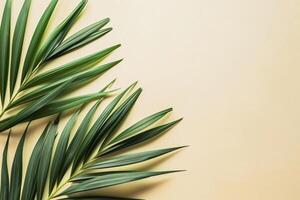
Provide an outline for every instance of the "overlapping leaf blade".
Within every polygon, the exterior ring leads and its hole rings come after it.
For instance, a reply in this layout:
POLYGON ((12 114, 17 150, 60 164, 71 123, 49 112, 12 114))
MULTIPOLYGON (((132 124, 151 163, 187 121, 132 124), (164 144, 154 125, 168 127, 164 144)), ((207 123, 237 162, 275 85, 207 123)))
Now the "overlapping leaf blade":
POLYGON ((100 100, 92 107, 84 118, 82 122, 76 132, 70 144, 67 149, 65 160, 63 163, 61 170, 60 170, 57 182, 59 183, 65 174, 67 170, 71 165, 71 164, 73 161, 79 145, 80 145, 82 141, 85 136, 85 134, 87 131, 91 122, 92 118, 101 102, 101 100, 100 100))
POLYGON ((71 165, 72 161, 73 162, 75 155, 78 150, 78 145, 79 147, 82 141, 85 136, 85 134, 87 131, 91 122, 92 118, 101 102, 101 100, 99 100, 89 111, 86 115, 82 121, 82 122, 76 132, 70 144, 67 149, 65 160, 64 159, 63 165, 59 173, 58 181, 57 182, 59 183, 65 174, 67 170, 71 165))
POLYGON ((9 195, 9 178, 8 165, 7 161, 8 155, 8 148, 10 137, 10 133, 12 132, 9 132, 7 139, 6 144, 4 148, 2 160, 1 174, 1 178, 0 195, 0 199, 8 199, 9 195))
POLYGON ((71 186, 60 194, 61 195, 68 195, 85 191, 102 188, 126 183, 136 181, 142 179, 148 178, 154 176, 162 175, 164 174, 177 172, 179 171, 163 171, 161 172, 134 172, 116 173, 108 174, 101 176, 97 176, 91 179, 84 181, 80 183, 71 185, 71 186))
POLYGON ((18 98, 10 103, 7 108, 10 109, 17 106, 30 102, 39 98, 55 89, 58 86, 64 82, 66 82, 70 80, 70 79, 74 80, 64 89, 67 91, 72 90, 70 89, 76 88, 83 84, 87 81, 89 81, 110 69, 116 65, 121 62, 121 60, 113 62, 109 63, 108 63, 84 72, 61 80, 53 83, 51 84, 45 85, 33 90, 26 94, 18 98))
POLYGON ((177 150, 184 147, 174 147, 176 148, 171 148, 156 150, 138 153, 130 154, 119 156, 112 157, 101 159, 101 158, 94 161, 88 165, 87 164, 86 168, 91 169, 102 169, 116 167, 134 164, 146 161, 166 154, 177 150))
POLYGON ((19 200, 20 196, 22 183, 23 165, 23 152, 25 140, 26 134, 27 136, 28 128, 30 123, 29 122, 25 130, 17 147, 12 166, 11 174, 10 191, 9 200, 19 200))
POLYGON ((42 200, 45 189, 46 181, 48 176, 48 172, 50 167, 52 152, 54 143, 57 133, 57 128, 59 120, 59 116, 55 121, 54 123, 50 124, 50 125, 44 139, 43 145, 41 151, 39 164, 37 172, 37 177, 36 181, 37 187, 37 200, 42 200))
POLYGON ((71 200, 77 200, 75 199, 82 200, 142 200, 140 199, 126 198, 116 197, 100 196, 82 196, 78 197, 67 197, 62 199, 71 200))
POLYGON ((44 12, 40 20, 39 21, 31 40, 31 41, 28 48, 23 67, 22 76, 21 81, 23 82, 24 78, 29 76, 29 75, 35 67, 34 64, 37 63, 36 60, 37 55, 39 47, 40 47, 44 34, 49 22, 51 16, 58 2, 58 0, 51 0, 50 4, 48 6, 44 12))
POLYGON ((75 108, 82 106, 82 105, 95 100, 107 97, 111 93, 107 92, 101 92, 103 93, 98 93, 69 98, 68 99, 58 100, 50 103, 45 106, 39 110, 35 113, 30 116, 27 120, 33 120, 41 118, 55 114, 75 108))
POLYGON ((172 111, 172 108, 169 108, 164 110, 147 117, 141 120, 133 125, 116 136, 110 143, 110 144, 115 143, 131 136, 146 128, 156 122, 162 118, 167 114, 172 111))
POLYGON ((47 57, 54 49, 56 47, 60 44, 74 23, 79 15, 82 11, 87 3, 87 0, 82 0, 78 5, 71 13, 51 34, 43 44, 39 50, 37 56, 33 65, 35 70, 38 65, 38 63, 43 62, 47 57))
POLYGON ((99 151, 98 154, 99 156, 103 156, 108 154, 117 152, 136 145, 144 142, 154 138, 162 134, 169 129, 175 125, 183 119, 179 119, 169 123, 155 127, 151 129, 144 131, 138 134, 128 138, 124 140, 114 144, 111 146, 110 146, 102 151, 99 151))
POLYGON ((0 45, 1 43, 0 50, 0 85, 1 99, 2 105, 4 105, 6 93, 8 78, 9 67, 10 51, 10 36, 11 16, 11 12, 12 0, 6 0, 6 2, 2 18, 1 26, 0 31, 0 45))
POLYGON ((49 179, 49 192, 46 199, 61 197, 62 194, 72 195, 64 199, 84 199, 121 200, 126 198, 95 196, 85 196, 71 197, 79 192, 116 185, 177 171, 154 172, 136 171, 115 171, 95 172, 91 171, 128 165, 143 162, 158 157, 183 147, 171 148, 133 154, 126 154, 122 156, 112 156, 111 153, 116 153, 147 141, 161 134, 176 124, 179 120, 144 131, 172 110, 170 109, 164 110, 139 121, 118 135, 118 129, 127 116, 141 93, 141 89, 138 89, 126 98, 123 97, 133 88, 135 83, 117 96, 104 110, 91 126, 92 119, 98 107, 104 98, 110 95, 112 91, 106 92, 110 84, 97 93, 67 98, 63 98, 68 92, 88 82, 122 61, 120 60, 98 66, 94 66, 121 45, 116 45, 88 56, 82 57, 55 69, 44 72, 37 70, 52 60, 86 45, 110 32, 113 28, 102 28, 109 22, 108 18, 94 23, 65 39, 67 34, 74 24, 87 3, 87 0, 82 0, 63 22, 46 38, 44 36, 58 0, 52 0, 41 17, 30 41, 28 50, 26 53, 21 75, 21 84, 19 90, 15 92, 16 84, 21 66, 20 61, 28 16, 32 0, 25 0, 18 17, 15 28, 12 43, 12 52, 10 56, 10 42, 11 0, 6 0, 0 31, 0 84, 2 107, 0 115, 0 132, 11 128, 20 123, 37 119, 55 114, 60 114, 68 110, 80 107, 92 101, 98 100, 86 115, 72 138, 71 133, 80 111, 74 113, 60 135, 57 145, 55 146, 59 117, 54 121, 49 123, 38 140, 31 154, 24 180, 22 185, 23 151, 28 125, 19 143, 13 161, 10 178, 8 171, 7 156, 9 140, 9 135, 2 157, 0 199, 18 200, 42 200, 46 193, 49 179), (5 102, 6 90, 8 84, 11 97, 8 103, 5 102), (67 171, 72 165, 72 173, 67 177, 67 171), (13 108, 18 112, 7 113, 13 108), (68 188, 63 187, 68 183, 72 185, 68 188), (64 177, 68 178, 66 182, 61 181, 64 177), (22 106, 21 111, 16 110, 22 106))
POLYGON ((18 123, 30 120, 29 116, 30 117, 34 113, 46 105, 53 100, 59 95, 61 91, 63 91, 66 86, 70 83, 70 81, 65 83, 64 83, 59 86, 49 93, 43 97, 25 108, 21 111, 15 115, 5 120, 1 121, 0 122, 0 132, 12 127, 18 123))
POLYGON ((27 21, 30 8, 31 4, 31 0, 25 0, 22 7, 17 20, 14 31, 12 47, 11 69, 10 76, 10 93, 12 96, 16 82, 18 75, 23 45, 24 38, 25 34, 27 21))
POLYGON ((45 129, 35 145, 30 157, 26 172, 22 191, 21 200, 33 200, 36 194, 37 190, 36 179, 37 181, 37 174, 39 166, 40 161, 40 157, 44 142, 45 136, 46 136, 48 132, 50 127, 50 122, 45 129))
POLYGON ((71 62, 60 67, 58 67, 52 70, 47 71, 38 75, 24 83, 24 84, 21 89, 23 90, 46 82, 51 82, 59 80, 66 77, 66 76, 70 76, 83 71, 87 66, 100 60, 115 50, 120 47, 120 44, 113 46, 95 53, 71 62))
POLYGON ((142 89, 138 89, 119 106, 111 115, 106 121, 101 128, 97 133, 96 138, 95 136, 86 151, 84 156, 85 160, 89 157, 89 156, 101 142, 103 142, 106 137, 108 137, 114 133, 115 133, 115 131, 125 119, 131 109, 137 100, 140 95, 142 91, 142 89))
POLYGON ((50 172, 49 191, 52 191, 58 178, 60 171, 64 162, 64 160, 66 157, 66 153, 69 140, 71 132, 73 128, 77 118, 80 112, 80 108, 78 111, 74 113, 67 123, 62 132, 55 151, 52 161, 52 166, 50 172))
POLYGON ((105 109, 97 119, 85 137, 82 144, 81 144, 76 153, 76 156, 75 156, 72 168, 72 172, 74 172, 83 159, 86 153, 86 149, 88 149, 90 144, 92 143, 95 137, 97 137, 97 133, 101 128, 110 114, 120 101, 124 95, 136 85, 136 83, 134 83, 126 89, 113 100, 105 109))
POLYGON ((70 52, 93 41, 98 38, 104 35, 111 30, 103 30, 101 31, 100 29, 107 24, 110 20, 111 19, 107 18, 100 21, 90 25, 87 27, 79 31, 65 40, 56 48, 53 51, 47 58, 46 60, 50 60, 62 55, 70 52), (98 33, 102 31, 102 35, 98 33), (96 38, 95 35, 99 35, 96 38))

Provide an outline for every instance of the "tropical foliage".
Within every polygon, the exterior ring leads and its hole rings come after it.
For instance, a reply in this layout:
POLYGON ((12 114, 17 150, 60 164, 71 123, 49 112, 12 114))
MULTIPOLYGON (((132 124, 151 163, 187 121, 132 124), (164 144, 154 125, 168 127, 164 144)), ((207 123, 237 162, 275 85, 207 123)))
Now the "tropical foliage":
POLYGON ((141 88, 135 89, 136 82, 117 95, 115 90, 110 89, 114 82, 110 83, 97 92, 74 97, 65 97, 69 92, 91 81, 121 62, 121 60, 102 64, 103 60, 121 45, 118 44, 107 48, 46 71, 42 69, 54 60, 77 49, 86 45, 110 32, 112 28, 104 28, 109 22, 108 18, 94 23, 69 36, 69 31, 73 26, 87 4, 87 0, 82 0, 77 6, 49 35, 45 35, 50 19, 59 0, 52 0, 41 17, 33 34, 27 51, 23 53, 23 46, 27 22, 31 5, 31 0, 25 0, 17 19, 13 34, 11 32, 12 0, 6 0, 0 30, 0 90, 1 100, 0 127, 0 134, 8 134, 2 157, 0 196, 0 200, 63 199, 100 199, 104 200, 123 199, 114 197, 86 196, 82 192, 121 184, 177 171, 154 171, 115 170, 116 167, 126 166, 147 161, 177 150, 183 147, 168 148, 137 153, 125 153, 136 146, 151 140, 162 134, 179 122, 181 119, 161 125, 157 124, 159 120, 163 118, 173 110, 170 108, 151 115, 139 121, 128 128, 120 132, 119 128, 125 120, 141 93, 141 88), (49 116, 53 116, 40 136, 31 153, 28 165, 24 166, 23 153, 25 142, 29 134, 31 121, 43 118, 49 116), (28 124, 18 144, 10 170, 8 160, 9 143, 10 137, 14 132, 12 128, 21 123, 28 124), (61 118, 68 116, 69 110, 72 114, 61 132, 58 128, 61 118), (101 112, 98 116, 96 112, 106 99, 111 96, 115 96, 101 112), (82 110, 87 109, 89 102, 94 102, 85 116, 82 110), (21 64, 22 53, 25 58, 21 64), (81 121, 78 116, 84 117, 81 121))

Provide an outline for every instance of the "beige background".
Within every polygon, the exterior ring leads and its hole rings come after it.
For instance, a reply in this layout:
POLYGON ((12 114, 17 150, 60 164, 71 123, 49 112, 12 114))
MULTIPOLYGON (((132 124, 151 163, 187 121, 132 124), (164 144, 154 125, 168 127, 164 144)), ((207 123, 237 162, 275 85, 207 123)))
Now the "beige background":
MULTIPOLYGON (((86 11, 72 32, 87 24, 108 16, 112 19, 111 25, 115 30, 106 37, 83 49, 54 63, 55 66, 79 55, 85 54, 118 42, 124 45, 112 58, 126 58, 123 63, 86 88, 84 92, 94 91, 113 78, 118 78, 117 85, 124 87, 137 79, 145 91, 129 118, 128 125, 144 116, 172 105, 176 110, 170 118, 185 117, 183 122, 167 134, 144 148, 148 149, 188 144, 190 147, 166 159, 161 163, 151 162, 155 169, 186 169, 187 172, 144 181, 142 185, 132 184, 119 190, 113 189, 113 193, 150 199, 169 200, 196 199, 215 200, 294 200, 300 199, 300 94, 299 68, 300 44, 300 0, 212 0, 208 1, 200 0, 108 0, 90 0, 86 11)), ((67 15, 76 4, 77 1, 61 1, 55 13, 56 18, 52 22, 52 28, 67 15)), ((48 1, 34 0, 30 20, 30 29, 27 35, 31 35, 38 18, 48 1)), ((32 133, 26 152, 30 152, 38 132, 35 128, 32 133)), ((12 141, 11 155, 19 138, 16 134, 12 141)), ((21 0, 14 0, 18 11, 21 0)), ((5 140, 4 136, 0 136, 2 147, 5 140)))

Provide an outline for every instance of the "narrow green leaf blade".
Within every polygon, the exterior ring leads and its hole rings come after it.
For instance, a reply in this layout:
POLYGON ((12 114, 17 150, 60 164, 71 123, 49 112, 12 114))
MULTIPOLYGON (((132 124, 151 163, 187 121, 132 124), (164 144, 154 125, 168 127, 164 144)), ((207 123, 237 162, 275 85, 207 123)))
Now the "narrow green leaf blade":
POLYGON ((118 142, 135 134, 151 125, 156 122, 162 118, 167 114, 172 111, 172 108, 168 108, 168 109, 161 111, 145 118, 139 121, 127 129, 122 132, 113 139, 109 144, 112 144, 118 142))
POLYGON ((42 200, 44 192, 50 166, 52 153, 53 149, 53 145, 57 134, 57 128, 59 120, 59 118, 57 118, 54 123, 50 125, 47 133, 44 140, 43 146, 41 150, 39 167, 38 167, 36 183, 37 185, 37 200, 42 200))
POLYGON ((11 175, 10 191, 9 200, 18 200, 20 199, 21 187, 22 183, 23 159, 23 151, 25 140, 26 134, 27 136, 28 128, 30 123, 29 122, 23 134, 17 147, 12 166, 11 175))
POLYGON ((142 200, 140 199, 127 198, 121 197, 116 197, 100 196, 81 196, 77 197, 67 197, 62 199, 71 200, 77 200, 75 199, 82 200, 142 200))
POLYGON ((71 185, 70 187, 61 193, 61 195, 68 195, 80 192, 86 191, 103 188, 112 186, 122 184, 139 180, 155 176, 171 173, 177 172, 179 171, 164 171, 160 172, 135 172, 117 173, 109 174, 98 177, 93 178, 89 180, 81 182, 81 183, 71 185))
POLYGON ((38 140, 31 154, 28 166, 27 167, 22 191, 21 200, 33 200, 35 196, 37 191, 36 188, 37 187, 36 182, 38 169, 40 160, 40 156, 44 142, 45 137, 49 131, 50 123, 49 123, 38 140))
POLYGON ((50 4, 48 6, 40 19, 33 35, 30 43, 28 48, 23 67, 21 83, 24 79, 29 76, 29 75, 35 67, 34 64, 37 62, 35 61, 37 54, 38 50, 42 41, 43 36, 47 27, 51 16, 58 2, 58 0, 51 0, 50 4))
POLYGON ((56 88, 61 84, 70 80, 73 79, 73 80, 65 89, 66 92, 71 91, 75 88, 77 89, 79 87, 83 84, 94 79, 96 77, 102 74, 116 65, 122 61, 123 60, 119 60, 96 67, 94 69, 88 70, 80 74, 74 76, 68 77, 59 81, 49 84, 44 85, 29 92, 18 98, 12 102, 7 106, 7 110, 15 107, 32 101, 38 99, 56 88))
POLYGON ((2 200, 8 199, 9 195, 9 182, 8 165, 7 161, 8 153, 8 148, 10 137, 11 132, 9 132, 7 139, 6 144, 4 148, 2 160, 1 175, 1 180, 0 195, 0 199, 4 199, 2 200))
POLYGON ((10 53, 10 34, 11 16, 11 12, 12 0, 6 0, 6 2, 2 18, 1 26, 0 31, 0 45, 1 43, 0 50, 0 82, 1 88, 0 86, 1 96, 1 100, 3 106, 4 104, 6 93, 8 78, 9 65, 10 53))
POLYGON ((27 121, 31 121, 29 117, 31 116, 37 111, 46 105, 57 97, 71 81, 67 81, 69 82, 64 83, 57 87, 57 88, 38 100, 27 107, 15 115, 5 120, 1 121, 0 122, 0 132, 12 127, 17 124, 21 122, 27 121))
POLYGON ((22 51, 24 38, 28 16, 31 4, 31 0, 25 0, 23 4, 22 8, 19 14, 16 24, 13 37, 12 48, 11 68, 10 77, 10 92, 11 96, 13 94, 19 70, 20 62, 22 51))
POLYGON ((120 101, 124 95, 136 85, 136 83, 134 83, 126 89, 120 94, 116 97, 114 99, 104 110, 93 125, 85 137, 82 144, 79 147, 76 153, 72 167, 72 171, 73 173, 84 158, 86 151, 89 147, 89 146, 93 141, 93 140, 96 136, 97 133, 101 128, 105 122, 108 117, 120 101))
POLYGON ((85 152, 85 160, 89 157, 96 148, 97 146, 103 142, 106 137, 108 137, 114 133, 114 132, 126 118, 126 117, 131 109, 134 105, 140 95, 142 91, 141 87, 140 89, 138 89, 121 104, 111 115, 104 124, 101 129, 97 132, 96 137, 94 137, 92 141, 88 146, 88 147, 85 152))
POLYGON ((72 130, 74 126, 78 116, 81 110, 79 108, 71 117, 64 128, 59 139, 52 161, 52 166, 50 171, 49 188, 50 194, 53 189, 57 180, 63 164, 65 161, 66 156, 66 152, 70 135, 72 130))
POLYGON ((56 47, 60 44, 70 29, 73 25, 80 14, 86 5, 87 4, 87 0, 82 0, 77 6, 62 23, 58 25, 58 26, 50 35, 47 39, 42 45, 38 52, 37 57, 35 60, 34 67, 35 65, 34 69, 36 68, 38 63, 40 62, 42 63, 53 50, 56 47))
POLYGON ((97 93, 93 94, 74 97, 62 100, 57 100, 50 103, 45 106, 39 110, 35 113, 31 115, 28 119, 33 120, 41 118, 48 116, 65 111, 70 109, 79 107, 89 102, 94 101, 99 99, 104 98, 110 95, 112 93, 108 92, 104 92, 102 93, 97 93))
POLYGON ((93 54, 84 57, 77 60, 71 62, 60 67, 58 67, 52 70, 47 71, 38 75, 31 79, 23 85, 21 89, 23 90, 43 83, 56 81, 67 76, 71 76, 78 73, 82 72, 86 67, 102 59, 115 50, 120 47, 120 44, 113 46, 93 54))
MULTIPOLYGON (((61 53, 59 56, 69 53, 86 45, 104 36, 113 30, 111 29, 113 28, 107 28, 97 31, 81 41, 80 41, 62 52, 61 53)), ((55 54, 54 56, 56 56, 55 54)))
POLYGON ((99 100, 89 111, 84 118, 82 122, 76 132, 67 150, 65 159, 63 163, 63 165, 59 173, 58 182, 59 183, 62 179, 65 174, 65 173, 70 166, 73 161, 78 148, 81 144, 82 140, 83 140, 91 122, 92 118, 101 102, 101 100, 99 100))
MULTIPOLYGON (((24 94, 23 96, 19 97, 10 103, 7 107, 7 109, 10 109, 26 103, 36 100, 42 97, 48 93, 54 90, 61 84, 66 81, 62 81, 64 82, 55 82, 54 84, 46 85, 40 87, 29 92, 24 94)), ((68 87, 64 88, 67 89, 67 88, 68 87)), ((70 85, 72 84, 71 82, 70 85)))
POLYGON ((103 31, 99 30, 104 26, 110 21, 109 18, 107 18, 100 21, 90 25, 79 31, 68 38, 52 51, 52 53, 48 56, 46 60, 50 60, 70 52, 93 41, 101 37, 107 33, 111 31, 112 30, 106 29, 101 30, 103 31))
POLYGON ((98 154, 99 156, 103 156, 108 154, 111 153, 117 152, 136 145, 147 141, 154 138, 154 137, 159 136, 182 120, 183 119, 179 119, 169 123, 155 127, 151 129, 144 131, 138 134, 128 138, 113 145, 102 151, 99 151, 98 154))
POLYGON ((184 147, 176 147, 174 148, 170 148, 157 150, 144 152, 131 154, 124 155, 120 156, 110 157, 102 159, 101 158, 96 160, 90 164, 86 166, 86 169, 90 169, 88 170, 95 169, 100 169, 116 167, 123 166, 144 162, 148 160, 156 158, 166 154, 177 150, 182 148, 184 147))

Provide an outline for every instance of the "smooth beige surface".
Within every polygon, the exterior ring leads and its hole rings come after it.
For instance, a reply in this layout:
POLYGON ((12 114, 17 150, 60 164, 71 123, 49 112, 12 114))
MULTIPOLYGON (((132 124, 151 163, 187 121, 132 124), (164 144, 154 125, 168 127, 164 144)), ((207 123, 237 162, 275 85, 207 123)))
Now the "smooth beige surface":
MULTIPOLYGON (((90 0, 85 12, 72 32, 96 20, 109 16, 112 20, 111 25, 115 30, 106 37, 83 49, 54 63, 53 67, 79 55, 85 54, 118 42, 124 46, 110 58, 126 58, 123 63, 77 94, 95 91, 113 78, 117 78, 117 86, 124 87, 137 79, 144 92, 129 119, 128 125, 144 116, 172 105, 176 110, 169 119, 185 116, 184 121, 164 136, 144 148, 148 149, 189 144, 189 148, 165 159, 162 163, 149 162, 156 169, 186 169, 187 172, 144 181, 142 185, 132 184, 120 189, 105 190, 106 193, 160 200, 284 200, 298 200, 300 196, 300 91, 300 0, 212 0, 208 1, 200 0, 151 0, 90 0)), ((50 30, 69 13, 78 1, 60 1, 50 30)), ((37 20, 48 1, 34 0, 30 19, 28 35, 32 34, 37 20)), ((30 151, 40 130, 36 125, 27 143, 26 156, 30 151)), ((11 153, 13 152, 19 136, 15 135, 12 140, 11 153)), ((6 137, 0 135, 2 147, 6 137)), ((20 4, 21 0, 15 0, 16 4, 20 4)))

